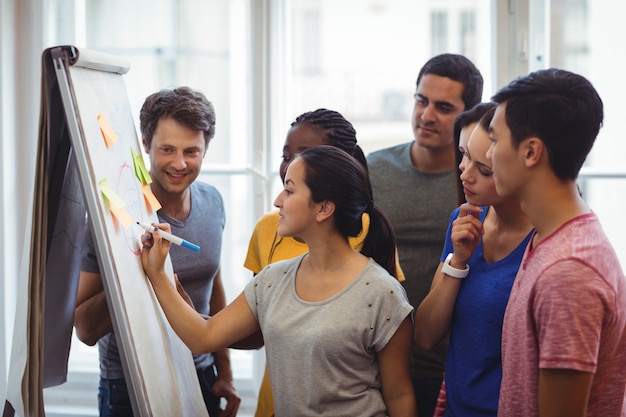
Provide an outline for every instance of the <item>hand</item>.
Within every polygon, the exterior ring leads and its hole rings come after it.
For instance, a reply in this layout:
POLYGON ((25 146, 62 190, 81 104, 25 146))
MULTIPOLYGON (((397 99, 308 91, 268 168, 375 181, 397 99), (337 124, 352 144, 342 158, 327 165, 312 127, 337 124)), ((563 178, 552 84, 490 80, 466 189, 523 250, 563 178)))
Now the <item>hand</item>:
POLYGON ((484 232, 483 224, 480 220, 480 213, 483 211, 481 207, 467 203, 460 206, 459 216, 453 222, 452 227, 451 238, 454 251, 453 258, 450 263, 452 267, 464 268, 480 240, 481 236, 484 232))
POLYGON ((174 277, 176 288, 179 294, 186 302, 188 304, 195 310, 195 307, 193 302, 189 295, 188 295, 180 282, 176 273, 174 273, 174 277))
POLYGON ((155 232, 146 232, 142 237, 143 247, 141 255, 142 265, 146 274, 151 281, 164 272, 164 264, 171 245, 169 241, 162 239, 158 231, 159 228, 165 231, 170 232, 171 229, 168 223, 155 225, 155 232))
POLYGON ((219 376, 213 385, 212 390, 216 396, 225 398, 226 402, 226 408, 221 412, 220 417, 234 417, 236 416, 241 402, 241 398, 237 394, 231 380, 225 379, 226 378, 220 379, 219 376))

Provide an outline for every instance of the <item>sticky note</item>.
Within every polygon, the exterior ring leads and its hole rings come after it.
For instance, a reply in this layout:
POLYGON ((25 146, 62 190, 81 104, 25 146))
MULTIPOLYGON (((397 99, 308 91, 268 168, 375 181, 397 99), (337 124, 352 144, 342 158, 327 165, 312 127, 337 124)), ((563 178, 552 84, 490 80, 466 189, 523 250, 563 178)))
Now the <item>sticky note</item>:
POLYGON ((123 207, 126 205, 122 198, 118 196, 115 192, 109 185, 106 179, 104 179, 99 182, 100 190, 107 200, 112 203, 119 207, 123 207))
POLYGON ((136 154, 131 147, 131 152, 133 164, 133 167, 135 175, 143 186, 145 184, 150 184, 152 181, 149 172, 146 167, 141 154, 136 154))
POLYGON ((109 185, 106 179, 102 179, 99 183, 101 193, 103 194, 105 198, 109 203, 109 207, 112 214, 126 227, 128 227, 132 224, 133 220, 132 216, 124 209, 126 205, 122 198, 117 195, 109 185))
POLYGON ((98 113, 98 121, 100 128, 102 134, 105 141, 106 146, 109 147, 115 143, 118 139, 116 134, 110 126, 103 113, 98 113))
POLYGON ((150 186, 147 184, 143 184, 142 187, 143 194, 145 199, 152 208, 154 211, 158 211, 162 206, 152 192, 150 186))
POLYGON ((125 227, 129 227, 133 222, 133 217, 122 207, 118 207, 115 203, 109 202, 109 206, 112 213, 125 227))

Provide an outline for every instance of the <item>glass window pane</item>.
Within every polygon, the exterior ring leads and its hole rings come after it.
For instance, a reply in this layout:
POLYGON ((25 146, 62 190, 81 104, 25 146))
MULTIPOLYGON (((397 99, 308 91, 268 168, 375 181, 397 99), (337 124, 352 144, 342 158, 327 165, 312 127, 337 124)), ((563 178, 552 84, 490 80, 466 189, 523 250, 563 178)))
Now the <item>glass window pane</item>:
POLYGON ((567 69, 584 75, 593 83, 603 100, 605 113, 604 124, 587 163, 591 167, 623 167, 622 153, 626 150, 626 143, 621 139, 623 127, 621 122, 626 111, 626 103, 623 99, 626 89, 623 83, 614 82, 622 78, 621 67, 615 64, 616 51, 606 39, 622 39, 626 32, 626 28, 619 18, 626 9, 626 4, 618 3, 611 3, 611 7, 603 7, 604 1, 595 2, 583 0, 553 0, 551 9, 550 58, 550 66, 567 69))
POLYGON ((432 29, 431 40, 431 49, 434 55, 446 52, 448 51, 448 15, 446 12, 436 11, 431 14, 431 25, 432 29))
POLYGON ((334 1, 324 0, 284 0, 287 24, 286 42, 287 46, 284 61, 286 77, 284 81, 286 94, 281 121, 272 140, 272 167, 277 173, 282 146, 290 123, 301 113, 323 107, 339 111, 355 126, 361 146, 367 152, 394 144, 412 140, 410 120, 416 79, 419 69, 432 55, 443 52, 463 53, 475 62, 485 77, 485 97, 491 96, 490 85, 491 54, 489 48, 481 48, 476 45, 488 45, 490 41, 490 9, 480 1, 468 0, 451 2, 400 0, 373 1, 351 0, 334 1))
POLYGON ((86 47, 92 49, 127 57, 131 63, 131 69, 125 77, 130 100, 137 120, 140 107, 145 97, 158 89, 186 85, 203 92, 216 108, 217 119, 216 136, 205 159, 205 164, 218 163, 246 163, 249 158, 243 150, 247 149, 247 117, 242 117, 248 107, 248 77, 247 73, 249 50, 249 17, 248 2, 243 0, 220 1, 168 0, 104 0, 86 2, 85 12, 86 28, 86 47), (236 127, 233 118, 238 122, 236 127))
POLYGON ((622 67, 616 64, 616 54, 619 54, 613 44, 626 36, 626 27, 623 23, 621 17, 626 11, 626 4, 619 2, 580 0, 552 0, 551 4, 550 27, 550 66, 562 68, 579 73, 587 77, 599 92, 604 104, 604 123, 583 169, 583 176, 580 183, 584 198, 599 217, 620 258, 623 267, 626 267, 626 241, 619 231, 623 229, 620 221, 624 194, 626 190, 626 181, 619 179, 603 179, 596 176, 618 172, 626 175, 622 156, 626 150, 626 143, 623 139, 623 116, 626 112, 626 86, 621 82, 616 82, 622 79, 622 67), (592 173, 595 178, 585 179, 584 172, 592 173))
POLYGON ((460 15, 460 36, 459 40, 460 46, 460 53, 467 56, 475 56, 477 47, 478 47, 476 37, 476 15, 475 11, 462 11, 460 15))

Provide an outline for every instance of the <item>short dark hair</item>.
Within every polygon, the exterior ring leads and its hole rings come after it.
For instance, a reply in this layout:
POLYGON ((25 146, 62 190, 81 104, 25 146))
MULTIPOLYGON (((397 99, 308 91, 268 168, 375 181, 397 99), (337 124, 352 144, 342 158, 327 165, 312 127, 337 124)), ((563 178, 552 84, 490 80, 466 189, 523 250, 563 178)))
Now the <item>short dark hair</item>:
POLYGON ((205 141, 205 148, 207 148, 215 133, 216 114, 212 103, 200 92, 187 87, 180 87, 171 89, 164 89, 152 94, 146 98, 140 112, 140 130, 143 138, 149 147, 159 119, 170 118, 190 129, 203 132, 205 141))
MULTIPOLYGON (((461 204, 466 202, 465 196, 460 178, 461 172, 459 166, 463 157, 459 150, 460 138, 461 131, 468 126, 474 123, 478 123, 488 111, 494 112, 496 105, 494 102, 482 102, 461 113, 455 118, 454 125, 455 158, 456 162, 458 178, 458 203, 461 204)), ((488 128, 484 130, 488 131, 488 128)))
POLYGON ((361 253, 372 258, 389 272, 392 276, 397 277, 396 264, 396 248, 395 235, 390 222, 386 216, 378 207, 374 206, 369 189, 369 180, 365 168, 354 158, 344 151, 336 147, 328 145, 322 145, 306 149, 297 156, 304 161, 304 180, 311 193, 311 197, 314 202, 330 201, 335 204, 334 223, 337 230, 345 238, 357 236, 362 230, 362 221, 363 213, 368 213, 370 218, 370 226, 362 246, 361 253))
POLYGON ((432 57, 421 69, 417 78, 416 84, 416 88, 418 87, 422 77, 428 74, 432 74, 443 77, 446 77, 463 84, 463 91, 462 98, 466 110, 472 108, 481 101, 483 90, 483 78, 480 72, 477 68, 469 59, 462 55, 446 53, 432 57))
POLYGON ((562 180, 575 180, 598 134, 603 122, 603 102, 595 89, 585 77, 562 69, 551 68, 533 72, 525 76, 519 77, 498 91, 492 98, 494 102, 506 105, 505 120, 510 131, 513 144, 517 149, 523 140, 535 136, 542 140, 546 147, 550 166, 556 176, 562 180))

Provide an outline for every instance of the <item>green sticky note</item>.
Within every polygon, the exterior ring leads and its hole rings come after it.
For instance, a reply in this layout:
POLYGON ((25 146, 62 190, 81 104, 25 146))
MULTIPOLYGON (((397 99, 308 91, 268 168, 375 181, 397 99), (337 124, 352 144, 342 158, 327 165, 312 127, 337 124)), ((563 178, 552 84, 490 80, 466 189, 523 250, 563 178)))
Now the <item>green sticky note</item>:
POLYGON ((101 193, 103 194, 108 201, 113 203, 118 207, 123 207, 126 205, 122 198, 116 194, 113 190, 109 185, 106 179, 102 179, 99 183, 101 193))
POLYGON ((152 181, 149 172, 146 167, 144 163, 143 158, 141 154, 136 154, 131 147, 131 152, 132 156, 134 172, 141 184, 150 184, 152 181))

